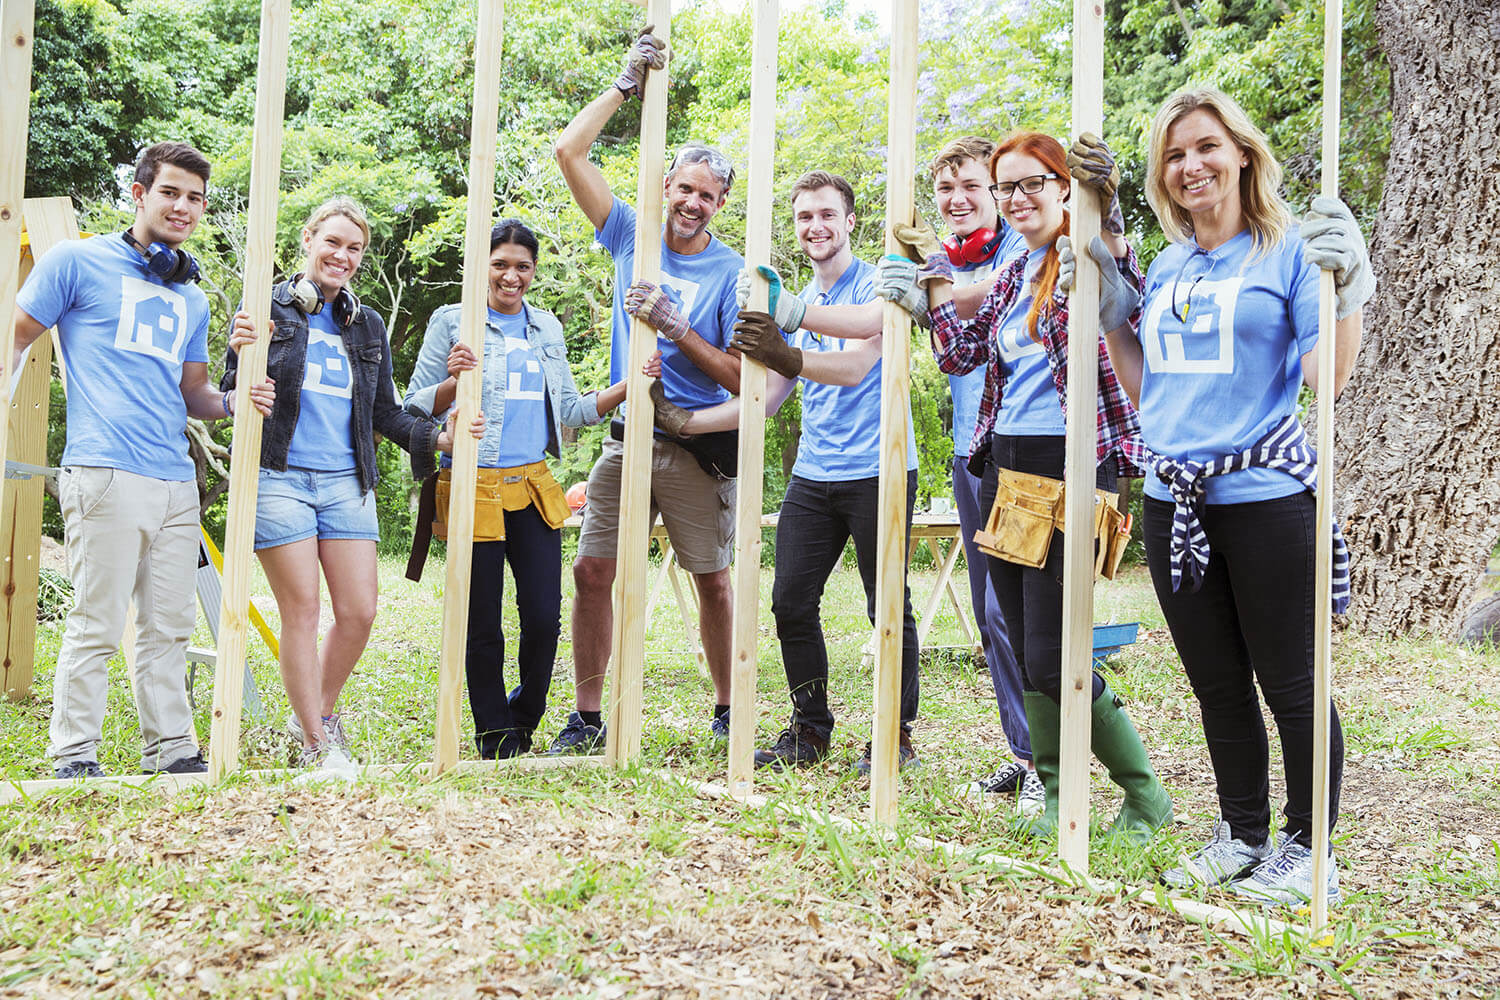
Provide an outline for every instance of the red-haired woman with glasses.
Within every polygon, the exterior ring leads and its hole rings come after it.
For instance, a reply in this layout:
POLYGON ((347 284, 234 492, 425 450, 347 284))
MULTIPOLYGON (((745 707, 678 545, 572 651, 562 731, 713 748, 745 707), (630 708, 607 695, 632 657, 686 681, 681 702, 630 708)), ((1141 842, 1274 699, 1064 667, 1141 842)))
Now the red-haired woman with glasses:
MULTIPOLYGON (((1000 468, 1057 479, 1063 478, 1067 371, 1067 299, 1057 285, 1059 266, 1057 239, 1068 231, 1067 201, 1072 187, 1065 151, 1055 138, 1027 131, 1007 138, 990 157, 991 187, 1006 223, 1024 238, 1029 252, 1003 271, 971 321, 961 321, 952 302, 952 266, 945 253, 930 254, 920 270, 909 261, 888 258, 882 265, 882 295, 907 307, 921 323, 930 320, 934 351, 941 371, 958 375, 986 365, 986 379, 971 454, 971 469, 982 476, 981 511, 993 506, 1000 468)), ((1023 669, 1025 703, 1035 765, 1046 789, 1045 808, 1031 823, 1033 833, 1050 834, 1056 827, 1059 766, 1062 608, 1062 543, 1054 536, 1045 563, 1039 569, 989 557, 988 568, 1014 651, 1023 669)), ((1140 737, 1115 696, 1096 672, 1093 676, 1092 750, 1126 794, 1112 829, 1145 838, 1172 819, 1171 799, 1156 777, 1140 737)), ((1122 391, 1101 345, 1099 352, 1097 486, 1113 491, 1117 474, 1140 475, 1134 460, 1139 442, 1134 410, 1122 391)), ((1115 205, 1105 234, 1115 267, 1138 283, 1140 275, 1115 205)), ((1129 309, 1114 319, 1122 325, 1134 322, 1129 309)))

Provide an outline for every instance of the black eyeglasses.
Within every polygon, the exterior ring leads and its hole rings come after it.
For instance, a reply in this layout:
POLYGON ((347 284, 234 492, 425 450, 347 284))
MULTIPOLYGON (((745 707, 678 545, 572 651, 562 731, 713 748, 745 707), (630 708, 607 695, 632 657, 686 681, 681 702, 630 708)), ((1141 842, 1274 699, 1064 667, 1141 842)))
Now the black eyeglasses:
POLYGON ((1198 283, 1202 281, 1212 269, 1213 260, 1203 249, 1196 249, 1183 263, 1174 279, 1172 288, 1171 309, 1172 315, 1181 323, 1186 325, 1191 305, 1191 300, 1198 283), (1190 263, 1201 255, 1208 260, 1210 266, 1192 280, 1185 296, 1180 313, 1178 307, 1178 288, 1184 272, 1190 263))
POLYGON ((1059 175, 1053 172, 1048 172, 1023 178, 1014 182, 1002 182, 990 185, 989 190, 993 197, 1002 202, 1012 199, 1018 189, 1028 195, 1034 195, 1040 193, 1049 179, 1057 179, 1059 175))

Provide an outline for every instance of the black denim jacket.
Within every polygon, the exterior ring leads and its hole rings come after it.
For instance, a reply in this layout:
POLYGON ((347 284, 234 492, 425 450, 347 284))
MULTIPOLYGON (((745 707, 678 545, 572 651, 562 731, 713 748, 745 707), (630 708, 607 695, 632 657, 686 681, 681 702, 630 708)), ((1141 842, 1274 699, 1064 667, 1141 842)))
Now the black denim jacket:
MULTIPOLYGON (((361 305, 358 317, 341 332, 353 374, 351 431, 360 486, 366 492, 377 482, 374 434, 376 430, 410 453, 413 478, 420 482, 434 471, 440 424, 408 413, 401 407, 393 382, 391 351, 382 319, 371 309, 361 305)), ((292 435, 297 423, 306 362, 308 324, 306 316, 293 303, 289 282, 280 282, 272 290, 271 314, 274 329, 268 351, 267 374, 275 382, 276 398, 271 414, 264 424, 260 463, 263 468, 285 471, 292 435)), ((233 350, 227 352, 225 371, 220 384, 224 392, 236 387, 238 356, 233 350)))

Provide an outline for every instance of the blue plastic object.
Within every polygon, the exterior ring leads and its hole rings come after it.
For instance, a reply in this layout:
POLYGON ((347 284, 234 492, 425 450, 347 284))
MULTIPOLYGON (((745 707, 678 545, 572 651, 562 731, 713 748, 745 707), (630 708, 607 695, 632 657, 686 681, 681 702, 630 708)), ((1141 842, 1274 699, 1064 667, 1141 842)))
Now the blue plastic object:
POLYGON ((1139 628, 1139 622, 1098 625, 1093 625, 1093 640, 1092 661, 1095 668, 1103 666, 1106 658, 1123 648, 1136 642, 1139 628))

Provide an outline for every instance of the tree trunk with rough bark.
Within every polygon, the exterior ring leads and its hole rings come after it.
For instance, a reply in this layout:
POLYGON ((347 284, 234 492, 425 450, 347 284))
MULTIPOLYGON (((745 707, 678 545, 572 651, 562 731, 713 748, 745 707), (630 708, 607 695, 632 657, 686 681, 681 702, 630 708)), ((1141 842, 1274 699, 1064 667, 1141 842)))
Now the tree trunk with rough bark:
POLYGON ((1381 634, 1420 630, 1454 636, 1482 581, 1488 556, 1500 533, 1500 5, 1493 0, 1384 0, 1376 10, 1377 30, 1392 69, 1393 137, 1382 202, 1372 241, 1374 269, 1381 287, 1365 311, 1365 340, 1358 366, 1338 408, 1339 506, 1353 561, 1351 625, 1381 634))

